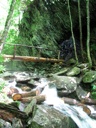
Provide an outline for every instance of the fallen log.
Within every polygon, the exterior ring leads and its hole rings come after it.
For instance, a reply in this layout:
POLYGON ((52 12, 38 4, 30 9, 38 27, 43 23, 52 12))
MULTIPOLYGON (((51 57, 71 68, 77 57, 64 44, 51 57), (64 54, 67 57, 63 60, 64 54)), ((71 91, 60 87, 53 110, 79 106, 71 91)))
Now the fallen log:
POLYGON ((45 99, 45 95, 40 95, 29 97, 22 97, 22 95, 20 94, 14 94, 13 97, 12 97, 14 101, 18 101, 18 100, 24 103, 28 103, 32 101, 34 99, 36 99, 36 103, 39 104, 44 101, 45 101, 46 97, 45 99))
POLYGON ((45 95, 41 95, 32 97, 22 98, 21 101, 23 103, 27 103, 32 101, 32 100, 36 99, 36 103, 39 104, 45 101, 46 97, 45 99, 45 95))
POLYGON ((11 123, 12 123, 13 118, 17 117, 18 118, 22 120, 26 120, 28 117, 26 113, 21 111, 15 107, 11 105, 3 104, 5 103, 0 103, 0 118, 1 118, 11 123))
MULTIPOLYGON (((24 97, 22 98, 20 94, 16 94, 17 95, 17 98, 16 99, 13 97, 14 100, 20 100, 22 103, 28 103, 31 102, 31 101, 36 100, 36 103, 39 104, 43 102, 46 100, 46 96, 45 95, 38 95, 38 96, 34 96, 34 97, 24 97), (20 96, 19 95, 20 95, 20 96), (19 98, 18 98, 19 97, 19 98)), ((91 114, 91 110, 84 103, 80 102, 75 99, 72 99, 72 98, 66 98, 66 97, 61 98, 64 101, 64 103, 70 104, 70 105, 77 105, 77 106, 82 106, 84 112, 86 112, 89 115, 91 114)))
POLYGON ((64 97, 60 99, 62 99, 65 103, 72 105, 76 105, 81 104, 80 102, 75 99, 64 97))
POLYGON ((62 97, 61 99, 66 103, 71 105, 84 106, 85 104, 85 103, 72 98, 62 97))
POLYGON ((36 96, 40 94, 40 90, 38 89, 34 90, 28 92, 18 93, 13 93, 12 98, 14 101, 19 100, 20 100, 25 97, 36 96))
POLYGON ((22 96, 21 94, 17 93, 15 95, 15 92, 12 96, 12 98, 14 101, 18 101, 21 100, 22 96))
POLYGON ((81 103, 91 105, 96 105, 96 100, 88 98, 83 98, 82 100, 81 98, 81 103))
POLYGON ((91 110, 83 103, 78 101, 78 100, 70 98, 62 97, 64 98, 60 98, 66 103, 72 105, 82 106, 84 112, 86 112, 89 116, 91 114, 91 110))
POLYGON ((40 94, 40 89, 35 89, 37 90, 28 91, 30 92, 21 93, 22 99, 24 97, 35 96, 40 94))
POLYGON ((1 109, 0 112, 0 119, 2 119, 8 122, 12 123, 12 121, 15 116, 11 113, 1 109))
POLYGON ((10 55, 3 55, 4 59, 8 58, 12 60, 17 60, 26 61, 39 62, 54 62, 52 63, 65 62, 63 61, 65 60, 61 59, 47 58, 39 57, 25 56, 18 56, 14 55, 16 56, 10 55))

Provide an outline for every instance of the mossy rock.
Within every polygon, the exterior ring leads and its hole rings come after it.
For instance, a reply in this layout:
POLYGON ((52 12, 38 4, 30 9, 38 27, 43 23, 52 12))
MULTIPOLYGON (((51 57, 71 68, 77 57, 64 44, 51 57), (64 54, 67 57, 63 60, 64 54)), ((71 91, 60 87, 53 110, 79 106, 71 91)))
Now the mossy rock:
POLYGON ((71 58, 68 62, 70 65, 75 64, 76 64, 76 60, 73 58, 71 58))
POLYGON ((86 72, 83 77, 82 81, 85 83, 91 83, 95 81, 96 79, 96 71, 91 71, 93 70, 86 72))
POLYGON ((65 74, 68 76, 75 76, 79 74, 80 74, 80 68, 76 67, 73 68, 65 74))

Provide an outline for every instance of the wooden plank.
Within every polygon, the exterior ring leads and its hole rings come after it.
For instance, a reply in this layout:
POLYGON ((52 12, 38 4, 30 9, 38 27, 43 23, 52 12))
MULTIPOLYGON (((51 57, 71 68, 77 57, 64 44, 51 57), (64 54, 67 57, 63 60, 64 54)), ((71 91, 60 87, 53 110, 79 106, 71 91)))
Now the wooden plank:
POLYGON ((18 60, 25 61, 38 62, 54 62, 52 63, 65 62, 63 61, 65 60, 61 59, 47 58, 39 57, 25 56, 18 56, 14 55, 16 56, 10 55, 3 55, 4 59, 8 58, 12 60, 18 60))

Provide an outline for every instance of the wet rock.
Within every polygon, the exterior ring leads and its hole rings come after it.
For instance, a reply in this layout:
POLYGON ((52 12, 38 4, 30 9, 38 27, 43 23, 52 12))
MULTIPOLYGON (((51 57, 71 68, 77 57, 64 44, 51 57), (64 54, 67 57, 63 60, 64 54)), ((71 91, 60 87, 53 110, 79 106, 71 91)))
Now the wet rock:
POLYGON ((31 78, 29 74, 25 72, 14 72, 13 74, 16 78, 17 83, 18 82, 23 82, 21 83, 25 82, 24 83, 29 81, 31 78))
POLYGON ((21 90, 25 92, 26 91, 31 91, 32 89, 32 87, 29 87, 29 86, 25 84, 21 84, 20 82, 20 84, 18 83, 17 85, 20 89, 21 87, 21 90))
POLYGON ((89 69, 85 68, 81 69, 81 71, 82 75, 89 71, 89 69))
POLYGON ((35 90, 37 88, 41 90, 49 83, 51 82, 46 78, 40 78, 37 80, 32 79, 27 83, 31 85, 31 88, 32 86, 35 90))
POLYGON ((70 93, 75 91, 77 87, 77 82, 78 84, 77 79, 76 77, 60 76, 56 76, 54 75, 52 79, 51 77, 51 81, 53 79, 55 84, 58 90, 59 89, 63 89, 67 91, 67 93, 70 93))
POLYGON ((2 78, 6 81, 12 81, 16 80, 15 74, 14 76, 12 73, 6 72, 2 75, 2 78))
POLYGON ((38 106, 38 107, 34 116, 33 119, 32 119, 28 122, 30 122, 29 128, 70 128, 70 126, 74 126, 72 127, 76 128, 76 126, 74 122, 68 117, 56 110, 52 107, 42 105, 38 106))
POLYGON ((86 97, 88 93, 88 92, 84 90, 81 86, 78 86, 76 90, 76 93, 79 100, 81 100, 81 99, 86 97))
POLYGON ((83 82, 86 83, 91 83, 95 81, 96 79, 96 71, 91 71, 93 70, 86 72, 82 79, 83 82))
POLYGON ((68 76, 75 76, 79 74, 80 74, 80 68, 76 67, 73 68, 65 74, 68 76))
POLYGON ((89 64, 87 63, 83 63, 78 65, 77 66, 82 69, 85 68, 89 68, 89 64))
POLYGON ((39 82, 33 79, 32 78, 29 82, 28 80, 28 84, 32 85, 33 86, 37 86, 38 83, 39 82))
POLYGON ((81 70, 82 74, 84 74, 89 71, 88 67, 89 69, 89 64, 87 63, 83 63, 76 66, 79 67, 81 70))
POLYGON ((0 128, 12 128, 11 124, 10 123, 5 121, 1 119, 0 120, 0 128))
POLYGON ((96 113, 93 113, 89 116, 92 118, 96 120, 96 113))

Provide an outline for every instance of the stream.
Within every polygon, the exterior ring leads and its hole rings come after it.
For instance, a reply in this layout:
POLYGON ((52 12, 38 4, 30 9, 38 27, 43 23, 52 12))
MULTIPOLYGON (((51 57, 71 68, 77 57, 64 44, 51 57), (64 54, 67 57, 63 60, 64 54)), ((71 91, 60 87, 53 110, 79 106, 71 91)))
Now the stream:
MULTIPOLYGON (((83 111, 82 107, 73 105, 71 105, 64 103, 64 102, 59 96, 58 98, 57 90, 55 84, 51 82, 49 83, 48 81, 44 81, 42 78, 41 81, 42 79, 41 84, 39 83, 37 87, 34 90, 38 88, 42 88, 42 87, 44 88, 40 95, 46 95, 46 100, 42 103, 49 106, 52 105, 54 108, 55 109, 64 114, 72 118, 73 121, 77 124, 78 128, 95 128, 96 126, 96 120, 91 118, 83 111)), ((22 91, 20 88, 16 87, 16 83, 17 84, 15 80, 11 81, 10 80, 6 82, 7 86, 7 91, 8 93, 8 89, 9 87, 13 87, 16 88, 19 92, 23 92, 22 91)), ((19 80, 20 79, 19 77, 21 76, 18 76, 19 80)))
POLYGON ((73 106, 69 106, 71 105, 66 104, 57 96, 57 92, 56 87, 49 84, 49 85, 46 86, 43 91, 43 92, 41 93, 46 95, 46 101, 44 101, 44 104, 51 105, 53 105, 53 107, 62 113, 63 113, 72 118, 75 123, 76 123, 79 128, 96 128, 96 120, 95 120, 91 118, 83 111, 81 107, 73 106))

